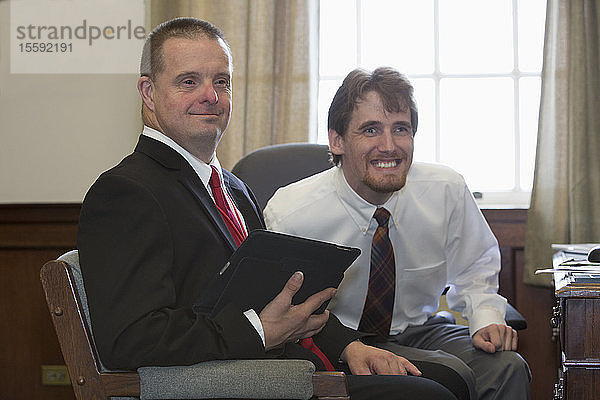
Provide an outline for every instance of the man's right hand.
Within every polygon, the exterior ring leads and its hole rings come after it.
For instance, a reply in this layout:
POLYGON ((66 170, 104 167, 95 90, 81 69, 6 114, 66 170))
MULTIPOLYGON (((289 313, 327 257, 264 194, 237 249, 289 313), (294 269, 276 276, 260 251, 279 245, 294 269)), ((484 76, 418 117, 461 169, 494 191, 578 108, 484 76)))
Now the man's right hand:
POLYGON ((262 324, 265 338, 265 347, 267 351, 288 342, 310 337, 321 331, 329 317, 329 311, 316 315, 312 315, 324 302, 332 298, 335 293, 335 288, 328 288, 311 296, 303 303, 296 305, 291 304, 293 296, 300 289, 304 278, 302 272, 295 272, 287 282, 283 289, 261 312, 259 316, 262 324))

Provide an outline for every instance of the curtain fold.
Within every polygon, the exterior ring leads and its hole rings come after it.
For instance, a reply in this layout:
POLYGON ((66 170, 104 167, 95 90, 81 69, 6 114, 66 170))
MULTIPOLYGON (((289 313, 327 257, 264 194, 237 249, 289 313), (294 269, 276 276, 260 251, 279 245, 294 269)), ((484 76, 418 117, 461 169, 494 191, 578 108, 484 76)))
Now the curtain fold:
POLYGON ((317 68, 314 28, 318 20, 316 0, 151 0, 150 18, 152 27, 168 19, 179 16, 191 16, 209 21, 223 30, 232 48, 234 69, 233 78, 233 108, 231 121, 218 149, 218 157, 224 167, 229 169, 244 155, 258 148, 279 143, 308 141, 312 130, 316 130, 316 114, 311 103, 317 100, 315 87, 317 68))
POLYGON ((599 19, 600 3, 596 0, 548 0, 544 49, 544 64, 542 74, 542 88, 534 181, 526 231, 524 283, 551 287, 551 277, 547 275, 534 275, 535 269, 551 266, 552 243, 577 243, 600 242, 600 74, 599 43, 600 31, 599 19))

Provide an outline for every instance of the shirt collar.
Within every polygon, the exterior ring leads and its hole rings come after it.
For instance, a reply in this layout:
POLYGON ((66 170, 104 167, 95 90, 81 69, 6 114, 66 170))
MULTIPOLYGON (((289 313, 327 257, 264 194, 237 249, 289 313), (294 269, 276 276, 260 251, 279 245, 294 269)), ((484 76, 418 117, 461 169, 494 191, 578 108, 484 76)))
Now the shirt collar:
POLYGON ((212 192, 209 186, 209 182, 212 171, 211 166, 215 166, 219 175, 219 178, 221 182, 221 186, 224 187, 222 173, 222 169, 216 154, 214 154, 209 164, 207 164, 193 155, 170 138, 161 132, 148 126, 144 125, 142 134, 158 141, 168 146, 178 152, 189 164, 201 180, 211 196, 212 196, 212 192))
POLYGON ((373 220, 373 214, 378 207, 383 207, 387 209, 391 215, 390 219, 392 224, 396 226, 395 214, 395 210, 398 200, 398 191, 394 192, 390 198, 382 205, 378 206, 371 204, 358 195, 348 184, 341 167, 337 167, 334 182, 336 191, 343 205, 359 230, 364 235, 366 235, 373 220))

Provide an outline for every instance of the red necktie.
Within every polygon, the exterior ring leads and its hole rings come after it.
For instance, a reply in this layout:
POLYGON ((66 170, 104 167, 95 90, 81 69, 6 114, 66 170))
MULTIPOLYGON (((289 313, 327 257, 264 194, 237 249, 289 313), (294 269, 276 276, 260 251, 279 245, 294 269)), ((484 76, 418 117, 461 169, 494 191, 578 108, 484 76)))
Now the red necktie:
POLYGON ((395 260, 392 246, 389 236, 388 225, 390 214, 385 208, 378 208, 375 212, 373 217, 377 220, 379 226, 376 230, 373 239, 371 250, 371 262, 367 296, 358 330, 369 333, 375 333, 385 338, 389 335, 393 311, 395 292, 395 260))
POLYGON ((313 341, 312 337, 300 340, 300 345, 309 350, 317 356, 324 364, 327 371, 335 371, 335 369, 330 361, 327 357, 317 346, 313 341))
POLYGON ((216 167, 211 166, 212 170, 211 176, 209 182, 215 201, 217 207, 227 227, 237 246, 241 244, 247 235, 246 231, 242 228, 240 219, 234 212, 229 205, 222 189, 219 176, 216 167))

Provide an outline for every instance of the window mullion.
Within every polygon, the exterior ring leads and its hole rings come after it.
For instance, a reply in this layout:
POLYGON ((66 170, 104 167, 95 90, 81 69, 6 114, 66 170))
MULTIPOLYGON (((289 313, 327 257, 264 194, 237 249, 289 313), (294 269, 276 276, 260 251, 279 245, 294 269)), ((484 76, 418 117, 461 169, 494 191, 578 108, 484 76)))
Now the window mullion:
POLYGON ((434 70, 433 74, 434 84, 434 99, 435 109, 434 113, 435 119, 434 123, 435 145, 435 162, 441 162, 441 144, 440 123, 441 119, 440 104, 441 104, 440 97, 440 79, 441 75, 440 70, 440 49, 439 26, 439 0, 434 0, 434 5, 433 9, 434 13, 434 70))
POLYGON ((357 25, 356 34, 357 35, 356 40, 357 45, 356 60, 356 67, 360 67, 362 64, 362 49, 363 45, 362 40, 362 31, 363 27, 362 20, 362 0, 356 0, 356 21, 357 25))
POLYGON ((521 162, 520 149, 521 145, 520 118, 520 88, 519 55, 518 8, 518 0, 512 0, 513 12, 513 73, 514 95, 514 150, 515 158, 514 181, 513 191, 520 191, 521 189, 520 174, 521 162))

